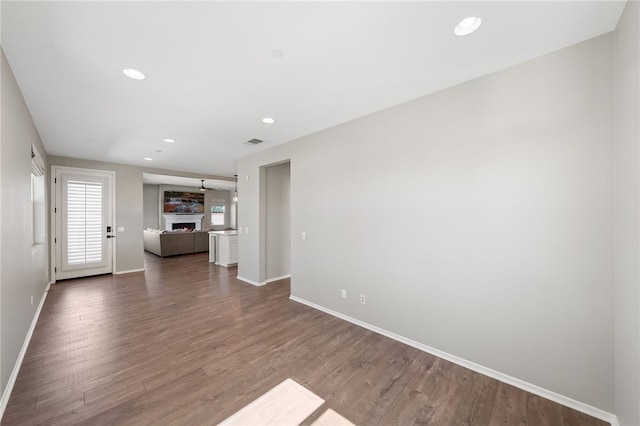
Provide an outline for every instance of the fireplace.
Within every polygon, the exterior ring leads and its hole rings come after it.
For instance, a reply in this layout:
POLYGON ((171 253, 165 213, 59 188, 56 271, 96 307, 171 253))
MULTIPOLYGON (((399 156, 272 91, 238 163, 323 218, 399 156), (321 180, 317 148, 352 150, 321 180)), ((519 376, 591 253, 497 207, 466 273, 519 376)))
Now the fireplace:
POLYGON ((192 222, 185 222, 183 223, 172 223, 172 230, 181 229, 188 229, 192 230, 196 229, 196 223, 192 222))
POLYGON ((202 229, 201 225, 204 214, 163 214, 165 222, 165 230, 181 229, 186 227, 191 229, 200 230, 202 229))

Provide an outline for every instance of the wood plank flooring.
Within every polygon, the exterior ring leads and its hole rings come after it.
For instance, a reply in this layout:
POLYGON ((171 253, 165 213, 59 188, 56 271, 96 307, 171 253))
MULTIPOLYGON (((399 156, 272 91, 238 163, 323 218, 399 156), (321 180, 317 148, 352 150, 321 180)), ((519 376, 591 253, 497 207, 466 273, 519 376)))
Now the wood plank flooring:
POLYGON ((51 287, 1 424, 5 425, 213 425, 223 420, 289 377, 327 401, 302 423, 309 426, 329 408, 357 425, 394 425, 417 424, 448 425, 605 425, 606 423, 466 369, 287 299, 291 290, 287 279, 258 288, 235 279, 237 268, 225 268, 208 263, 207 253, 164 258, 146 254, 146 272, 116 276, 103 276, 65 281, 51 287))
POLYGON ((272 425, 292 425, 296 426, 300 424, 323 404, 324 400, 303 386, 291 379, 287 379, 220 423, 221 426, 272 425))

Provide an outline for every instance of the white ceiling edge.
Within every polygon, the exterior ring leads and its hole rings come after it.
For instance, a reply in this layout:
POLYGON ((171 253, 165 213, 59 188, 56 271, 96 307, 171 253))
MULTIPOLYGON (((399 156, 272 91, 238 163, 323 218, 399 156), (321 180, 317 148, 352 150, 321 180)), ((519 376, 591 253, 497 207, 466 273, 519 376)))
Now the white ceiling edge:
MULTIPOLYGON (((196 178, 172 175, 165 175, 145 172, 143 175, 143 184, 152 185, 164 185, 179 186, 197 188, 201 188, 202 181, 196 178)), ((232 191, 235 189, 234 182, 214 179, 204 179, 204 185, 206 189, 219 191, 223 190, 232 191)))

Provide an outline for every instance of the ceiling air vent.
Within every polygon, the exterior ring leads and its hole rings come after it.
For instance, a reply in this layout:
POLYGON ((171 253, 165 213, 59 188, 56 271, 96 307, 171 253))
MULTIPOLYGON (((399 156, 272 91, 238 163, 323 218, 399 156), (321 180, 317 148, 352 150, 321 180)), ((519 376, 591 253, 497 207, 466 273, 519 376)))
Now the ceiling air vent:
POLYGON ((257 145, 263 142, 264 141, 254 138, 253 139, 246 141, 245 144, 252 145, 257 145))

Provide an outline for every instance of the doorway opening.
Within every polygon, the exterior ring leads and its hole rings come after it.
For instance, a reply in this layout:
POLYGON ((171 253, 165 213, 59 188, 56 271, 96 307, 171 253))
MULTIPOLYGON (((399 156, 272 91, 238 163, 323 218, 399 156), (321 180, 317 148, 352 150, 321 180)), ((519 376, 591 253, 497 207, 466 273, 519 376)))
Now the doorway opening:
POLYGON ((291 204, 290 200, 291 190, 291 182, 290 160, 261 168, 261 183, 260 187, 261 197, 260 207, 261 211, 261 227, 264 231, 262 237, 261 251, 263 252, 261 274, 266 283, 290 277, 291 271, 291 204))

